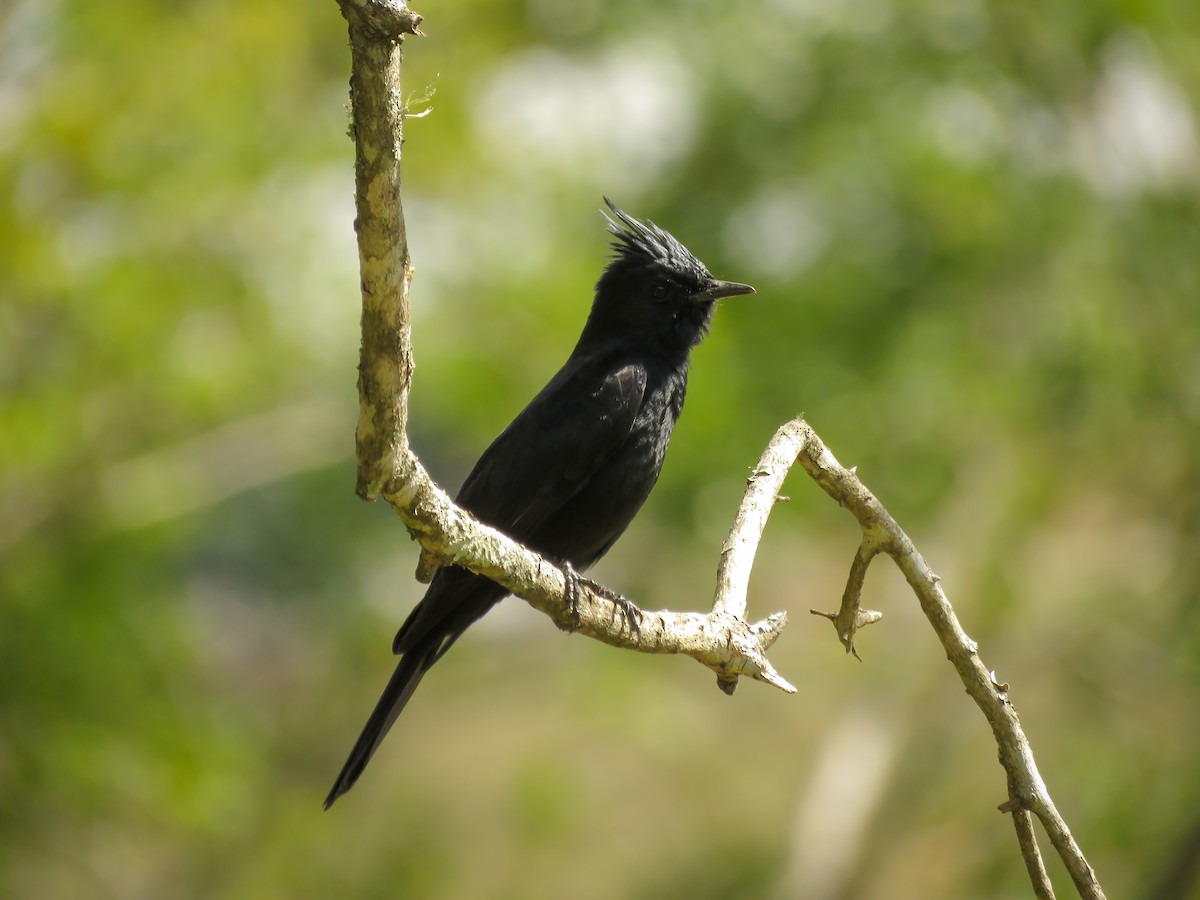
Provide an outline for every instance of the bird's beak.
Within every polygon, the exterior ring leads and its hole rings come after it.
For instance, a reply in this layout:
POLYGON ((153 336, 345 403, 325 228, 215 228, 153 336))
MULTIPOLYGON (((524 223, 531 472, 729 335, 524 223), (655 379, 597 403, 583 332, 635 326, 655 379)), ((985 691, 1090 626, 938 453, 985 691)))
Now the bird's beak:
POLYGON ((691 295, 691 299, 696 302, 710 302, 729 297, 756 293, 755 288, 747 284, 725 281, 713 280, 702 290, 691 295))

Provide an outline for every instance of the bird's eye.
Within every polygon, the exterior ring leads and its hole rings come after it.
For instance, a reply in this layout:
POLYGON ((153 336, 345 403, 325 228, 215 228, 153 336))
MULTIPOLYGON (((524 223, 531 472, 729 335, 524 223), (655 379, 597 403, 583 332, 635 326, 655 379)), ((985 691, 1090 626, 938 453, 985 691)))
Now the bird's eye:
POLYGON ((658 282, 653 287, 651 291, 652 298, 656 300, 662 300, 666 299, 669 293, 669 286, 664 282, 658 282))

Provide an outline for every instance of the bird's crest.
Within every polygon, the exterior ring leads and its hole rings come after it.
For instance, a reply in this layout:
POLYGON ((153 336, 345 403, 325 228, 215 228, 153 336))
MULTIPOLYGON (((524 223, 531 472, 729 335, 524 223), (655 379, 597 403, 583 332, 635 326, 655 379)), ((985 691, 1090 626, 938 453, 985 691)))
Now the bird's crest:
POLYGON ((612 243, 614 258, 647 263, 655 263, 677 270, 692 273, 700 277, 710 277, 707 268, 681 243, 672 235, 652 222, 638 220, 620 209, 608 198, 604 196, 604 202, 613 215, 601 210, 607 222, 609 231, 618 239, 612 243))

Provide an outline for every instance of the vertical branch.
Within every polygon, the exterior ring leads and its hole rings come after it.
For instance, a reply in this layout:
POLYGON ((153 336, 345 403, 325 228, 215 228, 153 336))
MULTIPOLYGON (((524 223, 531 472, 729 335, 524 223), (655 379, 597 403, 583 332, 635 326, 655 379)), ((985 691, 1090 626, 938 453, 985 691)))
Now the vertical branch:
POLYGON ((411 321, 408 298, 411 270, 402 208, 400 170, 404 112, 400 89, 403 35, 419 33, 420 16, 408 10, 402 1, 341 0, 340 7, 348 23, 351 49, 351 130, 356 149, 356 229, 359 243, 362 302, 362 339, 358 380, 360 411, 356 435, 358 467, 356 490, 362 499, 373 500, 400 468, 407 449, 407 404, 412 372, 411 321))
POLYGON ((729 533, 722 547, 718 569, 713 613, 743 618, 746 612, 748 588, 756 551, 774 504, 781 499, 779 492, 803 445, 802 436, 794 430, 783 427, 776 432, 747 482, 747 488, 729 533))

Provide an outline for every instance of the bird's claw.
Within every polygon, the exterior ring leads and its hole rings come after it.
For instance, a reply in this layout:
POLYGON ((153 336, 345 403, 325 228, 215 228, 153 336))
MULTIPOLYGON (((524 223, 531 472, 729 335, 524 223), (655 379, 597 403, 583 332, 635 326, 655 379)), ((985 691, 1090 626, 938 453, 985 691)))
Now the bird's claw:
POLYGON ((564 600, 570 612, 571 623, 561 627, 570 634, 578 631, 582 624, 579 608, 579 600, 580 586, 582 579, 570 562, 563 562, 563 570, 565 583, 564 600))
POLYGON ((583 577, 568 561, 562 565, 565 583, 564 598, 570 612, 571 618, 570 624, 563 626, 563 630, 573 633, 583 625, 579 607, 580 593, 581 586, 585 585, 597 595, 611 602, 614 607, 614 618, 618 609, 628 630, 636 639, 641 635, 641 611, 634 603, 623 595, 599 583, 583 577))
POLYGON ((630 600, 617 592, 610 597, 616 608, 620 609, 630 634, 636 639, 641 639, 641 610, 630 600))
POLYGON ((601 584, 585 579, 586 583, 600 596, 610 601, 614 606, 614 610, 619 610, 630 634, 636 638, 640 637, 641 619, 642 612, 633 602, 623 595, 601 584))

